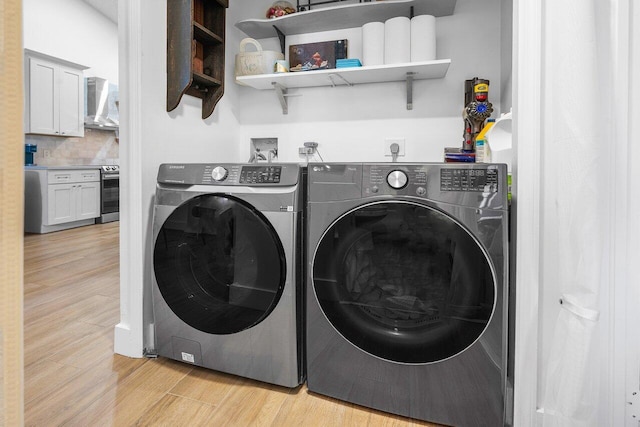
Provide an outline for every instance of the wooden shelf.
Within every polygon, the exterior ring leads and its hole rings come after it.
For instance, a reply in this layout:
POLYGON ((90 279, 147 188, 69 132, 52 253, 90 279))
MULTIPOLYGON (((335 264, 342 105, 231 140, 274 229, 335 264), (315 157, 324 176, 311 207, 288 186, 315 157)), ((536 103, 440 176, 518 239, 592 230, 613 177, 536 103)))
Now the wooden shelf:
POLYGON ((219 80, 209 76, 201 73, 194 72, 192 73, 193 83, 201 85, 206 87, 207 86, 221 86, 222 82, 219 80))
POLYGON ((224 92, 225 56, 225 29, 227 0, 167 0, 167 111, 171 111, 179 105, 181 98, 185 94, 202 99, 202 119, 210 116, 224 92))
POLYGON ((203 25, 193 21, 194 37, 195 39, 200 41, 203 43, 211 45, 220 44, 224 43, 223 39, 206 28, 203 25))
POLYGON ((414 15, 429 14, 437 17, 453 15, 457 0, 388 0, 382 1, 354 4, 323 8, 300 12, 273 19, 248 19, 236 23, 235 26, 251 37, 261 39, 277 36, 274 26, 285 35, 291 35, 342 29, 359 27, 369 22, 383 22, 387 19, 398 16, 409 16, 412 6, 414 10, 414 15))

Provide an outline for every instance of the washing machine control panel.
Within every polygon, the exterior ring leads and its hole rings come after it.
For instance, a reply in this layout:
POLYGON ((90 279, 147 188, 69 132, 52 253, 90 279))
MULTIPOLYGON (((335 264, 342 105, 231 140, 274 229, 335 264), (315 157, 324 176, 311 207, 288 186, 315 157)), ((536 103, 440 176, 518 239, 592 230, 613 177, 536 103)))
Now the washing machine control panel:
POLYGON ((268 186, 287 187, 297 185, 300 177, 300 166, 296 164, 238 164, 227 163, 223 164, 162 164, 159 169, 157 182, 163 184, 198 185, 227 186, 255 186, 259 187, 268 186))
POLYGON ((274 184, 280 183, 282 168, 281 166, 243 166, 241 170, 239 184, 263 184, 265 183, 274 184))

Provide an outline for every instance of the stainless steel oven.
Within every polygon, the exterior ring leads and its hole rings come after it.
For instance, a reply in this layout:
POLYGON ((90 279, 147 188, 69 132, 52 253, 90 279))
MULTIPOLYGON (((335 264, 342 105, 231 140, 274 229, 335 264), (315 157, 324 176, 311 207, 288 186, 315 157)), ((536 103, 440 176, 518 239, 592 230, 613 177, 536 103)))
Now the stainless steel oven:
POLYGON ((115 165, 107 165, 101 167, 101 215, 96 219, 96 223, 105 223, 119 220, 119 166, 115 165))

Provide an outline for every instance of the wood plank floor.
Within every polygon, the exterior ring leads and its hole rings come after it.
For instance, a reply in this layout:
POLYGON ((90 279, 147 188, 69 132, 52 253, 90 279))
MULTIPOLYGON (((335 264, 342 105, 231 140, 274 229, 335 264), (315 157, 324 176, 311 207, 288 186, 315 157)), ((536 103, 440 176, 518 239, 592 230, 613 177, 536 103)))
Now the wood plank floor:
POLYGON ((131 359, 113 353, 113 327, 119 320, 119 222, 77 228, 43 235, 27 234, 24 241, 25 275, 24 331, 25 359, 25 425, 30 426, 340 426, 432 426, 436 425, 391 415, 309 393, 304 385, 292 390, 192 366, 166 359, 131 359))

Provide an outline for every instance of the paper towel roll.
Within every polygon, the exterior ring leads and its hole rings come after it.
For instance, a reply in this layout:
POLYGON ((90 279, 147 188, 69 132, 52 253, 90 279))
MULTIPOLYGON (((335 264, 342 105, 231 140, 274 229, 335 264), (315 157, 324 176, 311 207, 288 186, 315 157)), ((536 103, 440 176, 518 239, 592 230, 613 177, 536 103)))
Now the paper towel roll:
POLYGON ((385 64, 408 63, 411 59, 411 49, 410 45, 411 39, 411 20, 407 17, 395 17, 385 21, 384 58, 385 64))
POLYGON ((385 24, 381 22, 371 22, 363 25, 362 30, 363 61, 363 66, 380 65, 384 64, 385 31, 385 24))
POLYGON ((420 15, 412 18, 411 21, 411 37, 410 45, 411 53, 410 58, 411 62, 415 62, 435 60, 436 58, 436 38, 435 17, 431 15, 420 15))

